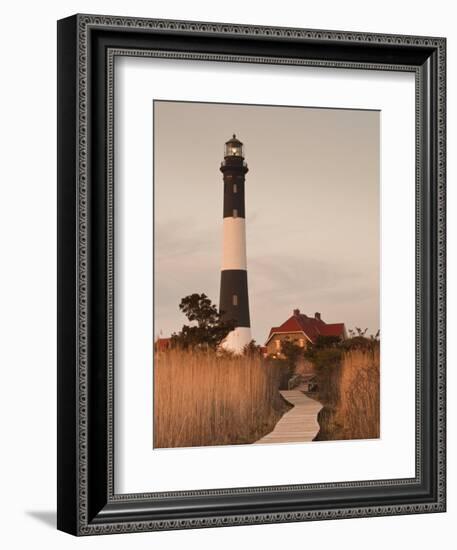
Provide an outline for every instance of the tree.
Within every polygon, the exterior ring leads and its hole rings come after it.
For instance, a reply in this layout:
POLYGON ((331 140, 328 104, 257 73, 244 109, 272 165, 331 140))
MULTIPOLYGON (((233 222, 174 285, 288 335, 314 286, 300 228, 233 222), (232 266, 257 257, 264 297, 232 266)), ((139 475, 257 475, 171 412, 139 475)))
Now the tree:
POLYGON ((374 350, 379 347, 380 341, 380 330, 377 331, 375 335, 372 334, 368 336, 366 335, 367 329, 362 329, 356 326, 355 329, 349 330, 349 338, 341 342, 340 347, 344 350, 358 349, 363 350, 374 350))
POLYGON ((186 316, 189 321, 196 321, 199 327, 207 327, 217 323, 220 317, 216 307, 206 295, 207 294, 200 294, 194 293, 183 298, 180 303, 179 308, 186 316))
POLYGON ((290 377, 294 375, 297 361, 302 354, 303 349, 293 341, 289 340, 283 340, 281 343, 281 353, 284 355, 286 363, 288 367, 290 377))
POLYGON ((337 347, 341 342, 341 338, 338 336, 330 336, 318 335, 314 344, 310 343, 308 346, 308 350, 322 349, 325 348, 337 347))
POLYGON ((178 333, 171 334, 171 344, 174 347, 191 348, 209 348, 213 349, 217 348, 226 337, 234 328, 235 324, 234 321, 222 320, 223 312, 219 312, 216 307, 211 301, 205 293, 200 294, 194 293, 183 298, 179 304, 179 308, 186 316, 190 322, 195 322, 197 325, 183 325, 182 330, 178 333))
POLYGON ((373 341, 374 340, 379 341, 380 337, 380 329, 378 329, 375 335, 370 335, 370 339, 373 341))
POLYGON ((256 344, 256 342, 253 338, 249 343, 244 346, 243 350, 243 354, 246 355, 250 356, 257 355, 261 353, 262 348, 261 346, 256 344))
POLYGON ((365 337, 365 335, 368 329, 367 328, 363 329, 362 329, 359 327, 355 327, 355 331, 354 329, 349 329, 349 334, 350 338, 359 337, 365 337))
POLYGON ((325 336, 319 335, 314 343, 310 343, 304 353, 304 357, 314 365, 318 373, 339 365, 342 354, 342 347, 345 343, 339 337, 333 336, 325 336))

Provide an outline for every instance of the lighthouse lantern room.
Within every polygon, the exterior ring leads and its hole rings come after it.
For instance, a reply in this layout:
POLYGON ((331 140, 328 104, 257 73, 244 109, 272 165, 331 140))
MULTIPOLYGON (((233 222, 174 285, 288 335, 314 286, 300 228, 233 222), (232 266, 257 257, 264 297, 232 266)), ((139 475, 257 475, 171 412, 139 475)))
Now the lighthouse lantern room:
POLYGON ((225 143, 225 149, 224 158, 231 157, 239 157, 244 158, 243 143, 237 139, 235 134, 233 134, 232 138, 225 143))

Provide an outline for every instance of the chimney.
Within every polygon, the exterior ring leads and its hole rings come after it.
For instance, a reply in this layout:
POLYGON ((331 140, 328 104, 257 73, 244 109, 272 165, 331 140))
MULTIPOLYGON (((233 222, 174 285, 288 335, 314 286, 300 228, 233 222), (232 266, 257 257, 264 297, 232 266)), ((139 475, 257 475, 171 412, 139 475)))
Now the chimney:
POLYGON ((320 312, 316 312, 314 316, 316 320, 322 321, 321 320, 321 314, 320 312))
POLYGON ((293 310, 293 314, 294 316, 298 316, 300 315, 300 311, 298 308, 293 310))

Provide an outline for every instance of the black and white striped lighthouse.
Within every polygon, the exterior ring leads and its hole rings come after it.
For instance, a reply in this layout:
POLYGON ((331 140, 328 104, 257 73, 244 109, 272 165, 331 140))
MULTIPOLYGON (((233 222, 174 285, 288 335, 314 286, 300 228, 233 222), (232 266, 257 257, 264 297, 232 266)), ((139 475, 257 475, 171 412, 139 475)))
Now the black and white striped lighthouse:
POLYGON ((223 347, 236 353, 240 353, 251 340, 247 272, 246 245, 245 212, 245 175, 248 171, 247 164, 244 159, 243 145, 233 133, 233 138, 225 143, 224 159, 219 170, 223 173, 224 188, 223 211, 223 242, 219 309, 223 314, 223 319, 235 321, 235 328, 224 340, 223 347))

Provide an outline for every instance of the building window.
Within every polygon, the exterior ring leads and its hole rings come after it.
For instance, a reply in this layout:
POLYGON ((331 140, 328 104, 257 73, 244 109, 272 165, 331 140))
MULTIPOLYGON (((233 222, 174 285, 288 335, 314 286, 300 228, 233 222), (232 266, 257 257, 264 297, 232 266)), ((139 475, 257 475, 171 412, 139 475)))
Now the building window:
POLYGON ((299 340, 299 345, 300 347, 304 347, 304 340, 305 339, 301 338, 299 340))
POLYGON ((235 182, 233 185, 233 193, 236 194, 237 192, 237 185, 235 182))
POLYGON ((233 306, 237 306, 238 304, 238 297, 235 293, 232 297, 232 300, 233 306))
POLYGON ((238 211, 237 209, 233 209, 233 218, 237 218, 238 216, 238 211))
POLYGON ((281 347, 281 344, 280 339, 276 339, 275 342, 276 346, 276 350, 279 351, 281 347))

